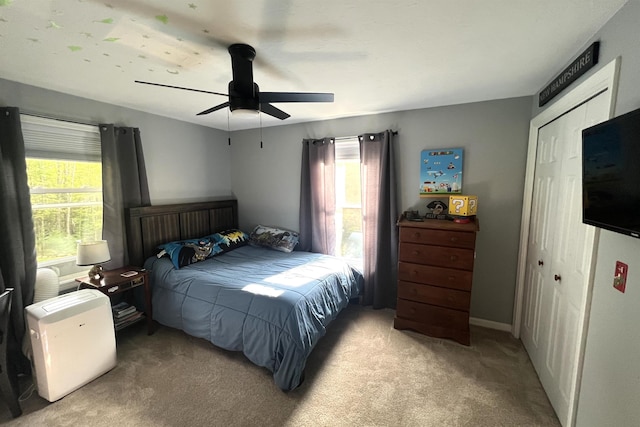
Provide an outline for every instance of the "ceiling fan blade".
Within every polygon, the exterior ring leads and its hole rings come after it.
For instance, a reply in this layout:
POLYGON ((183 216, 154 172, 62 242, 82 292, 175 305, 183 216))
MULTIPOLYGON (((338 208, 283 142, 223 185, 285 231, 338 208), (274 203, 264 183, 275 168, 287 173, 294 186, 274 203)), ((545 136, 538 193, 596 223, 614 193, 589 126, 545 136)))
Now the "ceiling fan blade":
POLYGON ((204 115, 209 114, 213 112, 224 108, 229 106, 229 102, 224 102, 226 103, 223 103, 203 111, 197 114, 198 115, 204 115))
POLYGON ((145 84, 150 85, 171 88, 185 90, 203 93, 205 93, 224 96, 228 96, 228 94, 217 92, 203 90, 184 87, 175 86, 169 85, 150 82, 142 81, 135 80, 135 83, 145 84))
POLYGON ((334 102, 334 93, 321 93, 299 92, 260 92, 259 96, 260 102, 271 102, 275 103, 282 102, 334 102))
POLYGON ((290 115, 283 111, 277 108, 270 104, 266 103, 261 103, 260 106, 260 111, 266 114, 270 115, 274 117, 282 120, 286 119, 291 116, 290 115))

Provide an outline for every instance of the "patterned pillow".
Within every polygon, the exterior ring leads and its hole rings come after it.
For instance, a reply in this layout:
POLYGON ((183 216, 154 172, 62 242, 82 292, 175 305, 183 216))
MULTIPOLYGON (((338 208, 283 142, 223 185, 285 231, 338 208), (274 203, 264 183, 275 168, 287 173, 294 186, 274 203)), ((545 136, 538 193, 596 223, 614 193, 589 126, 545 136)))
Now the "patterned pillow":
POLYGON ((157 256, 160 257, 166 254, 170 258, 176 269, 198 262, 202 261, 222 251, 210 237, 202 237, 204 238, 169 242, 159 246, 160 251, 157 256))
POLYGON ((210 239, 219 249, 215 254, 224 253, 245 245, 249 242, 249 236, 241 230, 235 229, 230 229, 208 236, 210 239))
POLYGON ((284 252, 292 252, 298 242, 299 234, 293 231, 266 226, 258 225, 254 229, 250 234, 249 239, 249 244, 253 246, 261 246, 284 252))

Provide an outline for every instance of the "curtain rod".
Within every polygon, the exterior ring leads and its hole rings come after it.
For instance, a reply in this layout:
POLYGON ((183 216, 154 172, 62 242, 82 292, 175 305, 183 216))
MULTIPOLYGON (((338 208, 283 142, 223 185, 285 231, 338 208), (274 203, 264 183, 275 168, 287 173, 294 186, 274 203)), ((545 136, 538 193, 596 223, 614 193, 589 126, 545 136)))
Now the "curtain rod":
MULTIPOLYGON (((342 137, 334 137, 333 139, 336 141, 351 139, 358 138, 358 136, 344 136, 342 137)), ((391 131, 394 136, 397 135, 398 135, 398 131, 391 131)))
POLYGON ((46 115, 37 113, 33 113, 28 111, 22 111, 21 109, 20 114, 22 114, 41 118, 61 121, 71 123, 98 127, 101 123, 84 122, 76 120, 66 119, 46 115))

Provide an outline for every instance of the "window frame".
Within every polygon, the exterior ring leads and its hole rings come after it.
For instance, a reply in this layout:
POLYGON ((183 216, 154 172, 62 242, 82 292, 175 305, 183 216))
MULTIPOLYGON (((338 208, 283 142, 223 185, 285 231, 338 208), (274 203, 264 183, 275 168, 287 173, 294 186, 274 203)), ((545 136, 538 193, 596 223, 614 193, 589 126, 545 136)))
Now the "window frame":
MULTIPOLYGON (((27 114, 21 114, 22 133, 25 146, 25 159, 41 159, 57 161, 90 162, 102 163, 101 154, 101 139, 98 125, 92 125, 27 114)), ((79 267, 75 265, 76 258, 75 254, 45 261, 38 261, 37 268, 50 268, 59 276, 60 292, 76 287, 74 279, 86 271, 86 267, 79 267)), ((104 192, 101 184, 100 188, 90 187, 57 188, 45 189, 40 188, 30 189, 30 196, 34 194, 58 194, 89 193, 104 192)), ((45 209, 63 209, 102 205, 102 201, 89 201, 32 205, 32 210, 45 209)), ((99 234, 103 233, 101 228, 99 234)))

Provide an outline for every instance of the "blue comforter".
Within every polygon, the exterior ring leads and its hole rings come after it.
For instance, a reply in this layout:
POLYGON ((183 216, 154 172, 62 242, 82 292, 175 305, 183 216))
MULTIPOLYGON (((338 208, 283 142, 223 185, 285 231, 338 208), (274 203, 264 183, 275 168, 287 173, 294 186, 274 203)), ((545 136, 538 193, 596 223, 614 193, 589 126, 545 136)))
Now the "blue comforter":
POLYGON ((215 345, 228 350, 241 351, 254 363, 270 370, 278 387, 285 391, 294 389, 300 384, 307 357, 325 332, 328 325, 347 304, 349 300, 359 295, 362 287, 362 274, 341 259, 319 254, 304 252, 285 253, 263 248, 244 246, 227 253, 176 270, 168 258, 149 258, 144 266, 149 270, 152 289, 153 318, 161 324, 182 330, 190 335, 206 339, 215 345))

